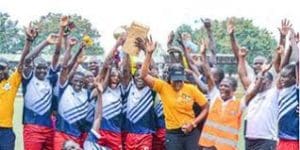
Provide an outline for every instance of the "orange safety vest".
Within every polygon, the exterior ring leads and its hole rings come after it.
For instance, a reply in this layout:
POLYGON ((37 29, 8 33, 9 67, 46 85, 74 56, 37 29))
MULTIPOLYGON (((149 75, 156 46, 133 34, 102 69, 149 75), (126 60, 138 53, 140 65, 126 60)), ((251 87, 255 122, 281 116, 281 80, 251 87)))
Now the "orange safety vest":
POLYGON ((237 149, 238 135, 241 123, 241 118, 242 112, 240 106, 240 100, 234 100, 236 99, 229 100, 225 106, 223 106, 224 101, 219 97, 217 97, 212 107, 210 108, 207 119, 204 125, 201 136, 199 142, 200 145, 205 147, 209 147, 214 146, 219 150, 233 150, 237 149))

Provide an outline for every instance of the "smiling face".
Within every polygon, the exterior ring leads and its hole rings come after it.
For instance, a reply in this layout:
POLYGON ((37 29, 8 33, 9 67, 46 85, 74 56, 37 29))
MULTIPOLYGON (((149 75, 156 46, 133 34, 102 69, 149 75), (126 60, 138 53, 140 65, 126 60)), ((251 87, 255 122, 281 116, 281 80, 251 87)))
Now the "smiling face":
POLYGON ((114 89, 115 88, 117 87, 120 81, 120 72, 118 70, 114 69, 112 69, 110 74, 109 83, 110 88, 114 89))
POLYGON ((85 88, 90 89, 94 88, 93 87, 94 79, 95 78, 93 74, 90 72, 89 72, 85 74, 85 88))
POLYGON ((80 92, 82 90, 84 83, 84 75, 82 73, 78 72, 76 72, 72 77, 70 81, 70 83, 75 92, 80 92))
POLYGON ((252 65, 255 74, 258 74, 261 70, 263 68, 261 68, 264 63, 266 62, 266 58, 265 58, 261 56, 257 56, 256 58, 255 56, 253 63, 253 67, 252 65))
POLYGON ((226 101, 227 100, 231 99, 233 97, 235 89, 236 89, 236 81, 235 79, 226 77, 227 78, 225 78, 221 81, 219 85, 220 95, 222 99, 226 101))
POLYGON ((180 80, 176 81, 170 81, 171 83, 171 85, 176 92, 180 91, 182 89, 184 82, 180 80))
POLYGON ((37 79, 41 80, 45 80, 46 77, 49 69, 48 64, 44 63, 40 63, 42 64, 38 64, 35 68, 35 75, 37 79))
POLYGON ((98 74, 99 70, 99 66, 100 66, 96 57, 92 57, 88 62, 88 70, 91 71, 94 75, 95 76, 98 74))
POLYGON ((289 87, 295 84, 296 84, 296 76, 295 65, 288 65, 286 66, 281 70, 280 75, 280 79, 279 81, 281 86, 285 88, 289 87))
POLYGON ((141 70, 140 69, 136 71, 134 75, 134 82, 136 86, 139 90, 145 87, 145 84, 141 77, 141 70))

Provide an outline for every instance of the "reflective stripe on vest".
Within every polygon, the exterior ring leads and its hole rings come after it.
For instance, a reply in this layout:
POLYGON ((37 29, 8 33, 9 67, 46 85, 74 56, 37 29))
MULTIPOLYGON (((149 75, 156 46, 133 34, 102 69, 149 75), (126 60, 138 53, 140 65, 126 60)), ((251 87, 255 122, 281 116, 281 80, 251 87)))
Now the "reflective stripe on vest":
POLYGON ((204 131, 201 135, 201 138, 205 138, 211 141, 215 141, 213 142, 218 143, 231 146, 231 147, 235 147, 237 146, 237 142, 236 141, 224 138, 223 138, 216 136, 213 135, 205 132, 204 131))
POLYGON ((216 122, 210 120, 206 120, 206 121, 205 125, 210 126, 214 128, 225 132, 229 132, 229 133, 238 135, 239 131, 239 130, 236 129, 228 126, 225 126, 216 122))

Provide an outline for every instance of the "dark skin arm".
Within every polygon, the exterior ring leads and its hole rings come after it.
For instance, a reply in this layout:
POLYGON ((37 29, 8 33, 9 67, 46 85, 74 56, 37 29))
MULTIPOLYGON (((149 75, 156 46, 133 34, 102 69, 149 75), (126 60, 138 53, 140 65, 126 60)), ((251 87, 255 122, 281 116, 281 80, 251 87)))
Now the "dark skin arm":
POLYGON ((292 26, 292 24, 290 24, 289 20, 285 19, 284 18, 281 22, 281 28, 278 28, 278 29, 280 33, 280 40, 279 44, 282 45, 283 45, 284 48, 286 44, 286 35, 287 35, 289 31, 292 26))
POLYGON ((279 73, 281 69, 280 67, 283 53, 284 53, 284 49, 282 45, 281 45, 277 47, 276 50, 275 58, 274 59, 273 64, 276 72, 279 73))
POLYGON ((250 79, 249 79, 246 67, 246 62, 245 58, 247 54, 247 49, 245 48, 241 48, 239 52, 238 70, 238 74, 242 84, 244 88, 244 89, 248 89, 249 85, 250 87, 251 81, 250 79))
POLYGON ((232 50, 234 55, 237 60, 238 62, 239 60, 239 47, 237 42, 235 38, 234 31, 234 25, 233 18, 230 18, 227 23, 227 31, 230 37, 230 39, 232 50))
POLYGON ((200 50, 201 54, 201 59, 203 63, 202 66, 203 66, 203 70, 205 77, 206 75, 208 87, 208 91, 211 91, 216 85, 215 80, 214 82, 214 78, 212 74, 207 60, 206 53, 207 46, 207 42, 205 42, 204 40, 200 43, 202 43, 201 46, 200 50))
POLYGON ((65 16, 61 18, 60 21, 60 27, 58 36, 58 40, 57 40, 55 49, 54 54, 52 58, 52 67, 55 68, 56 68, 58 63, 61 49, 62 41, 64 34, 64 30, 68 23, 68 18, 69 17, 65 16))
POLYGON ((156 47, 156 42, 153 42, 151 37, 150 35, 150 39, 147 39, 146 42, 146 57, 142 66, 141 77, 145 83, 147 85, 151 88, 153 88, 155 80, 155 77, 151 76, 149 73, 149 68, 151 63, 152 55, 156 47))
POLYGON ((26 56, 24 61, 26 68, 23 72, 25 75, 29 75, 30 72, 32 68, 31 67, 27 67, 27 66, 31 66, 30 65, 34 59, 35 58, 36 58, 45 47, 51 44, 55 44, 57 40, 57 35, 53 34, 50 34, 47 39, 42 42, 36 47, 35 47, 33 51, 32 51, 26 56))
POLYGON ((28 28, 24 28, 25 33, 26 37, 25 43, 22 53, 19 63, 17 67, 18 72, 21 73, 22 71, 27 69, 27 67, 23 69, 24 64, 26 55, 28 55, 29 52, 32 45, 32 43, 34 40, 38 35, 37 28, 32 27, 32 24, 30 23, 28 28))
POLYGON ((209 44, 208 46, 211 52, 211 56, 209 61, 215 66, 216 64, 216 53, 217 49, 215 40, 212 33, 211 25, 211 21, 210 19, 206 19, 201 21, 204 23, 204 26, 206 30, 209 40, 209 44))
POLYGON ((248 104, 249 104, 249 103, 253 98, 254 97, 255 97, 258 92, 258 90, 261 86, 262 84, 263 78, 265 74, 272 66, 272 64, 266 65, 267 64, 263 64, 262 69, 262 70, 259 74, 258 73, 257 80, 255 83, 254 88, 253 88, 249 91, 246 93, 245 98, 245 103, 248 104))
POLYGON ((292 52, 292 46, 291 46, 287 49, 286 53, 285 53, 283 58, 281 62, 280 69, 280 70, 289 63, 292 52))

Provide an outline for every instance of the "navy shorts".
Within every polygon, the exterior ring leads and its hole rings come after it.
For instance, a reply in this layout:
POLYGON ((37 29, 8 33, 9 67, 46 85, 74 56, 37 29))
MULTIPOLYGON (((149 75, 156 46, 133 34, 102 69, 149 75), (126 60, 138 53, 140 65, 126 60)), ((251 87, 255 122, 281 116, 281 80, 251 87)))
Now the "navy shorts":
POLYGON ((15 135, 12 129, 13 128, 1 128, 0 126, 0 150, 14 150, 15 142, 15 135))

